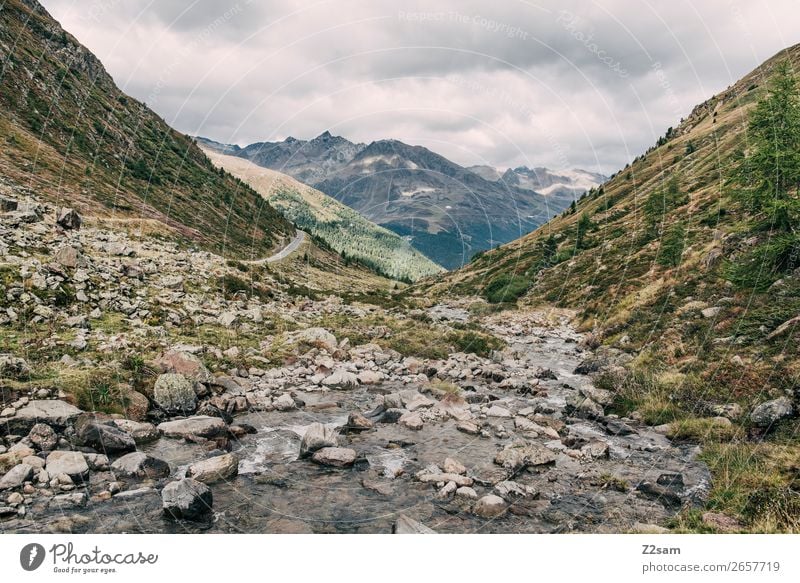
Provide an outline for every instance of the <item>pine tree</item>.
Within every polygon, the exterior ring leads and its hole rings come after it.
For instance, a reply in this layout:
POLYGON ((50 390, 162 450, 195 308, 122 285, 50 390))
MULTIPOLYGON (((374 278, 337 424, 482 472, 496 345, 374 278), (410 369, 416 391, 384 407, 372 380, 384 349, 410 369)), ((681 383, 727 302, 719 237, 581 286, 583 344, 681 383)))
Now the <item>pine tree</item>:
POLYGON ((777 64, 775 76, 770 81, 768 94, 757 104, 750 117, 747 138, 750 152, 743 160, 734 176, 734 183, 739 187, 735 194, 745 205, 747 209, 759 216, 758 228, 771 228, 784 233, 796 233, 800 222, 800 200, 797 195, 800 182, 800 92, 794 75, 788 62, 777 64))
POLYGON ((581 249, 586 247, 586 233, 588 232, 592 225, 591 221, 589 217, 586 213, 583 213, 579 219, 577 225, 576 244, 576 248, 581 249))

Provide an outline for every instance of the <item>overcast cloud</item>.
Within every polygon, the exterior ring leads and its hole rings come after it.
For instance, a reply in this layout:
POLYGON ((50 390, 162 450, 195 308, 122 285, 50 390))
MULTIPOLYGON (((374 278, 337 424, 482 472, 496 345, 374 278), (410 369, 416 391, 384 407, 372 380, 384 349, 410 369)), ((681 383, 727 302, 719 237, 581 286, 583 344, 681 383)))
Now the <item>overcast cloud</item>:
POLYGON ((181 131, 241 145, 257 141, 313 137, 326 130, 360 143, 388 137, 426 146, 464 165, 577 167, 611 173, 639 154, 697 104, 732 83, 784 47, 800 42, 800 12, 797 0, 668 1, 662 2, 631 0, 532 2, 517 0, 436 0, 432 1, 336 0, 303 3, 286 0, 41 0, 48 11, 101 59, 122 89, 145 102, 181 131))

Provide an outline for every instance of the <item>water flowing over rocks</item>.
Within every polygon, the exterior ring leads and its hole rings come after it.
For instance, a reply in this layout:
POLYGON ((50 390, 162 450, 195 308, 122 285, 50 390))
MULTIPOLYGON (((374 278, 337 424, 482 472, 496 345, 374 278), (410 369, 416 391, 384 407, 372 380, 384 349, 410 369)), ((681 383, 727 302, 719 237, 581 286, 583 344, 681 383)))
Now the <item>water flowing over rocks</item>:
MULTIPOLYGON (((571 328, 569 312, 506 311, 479 317, 457 302, 418 310, 388 309, 330 296, 311 299, 286 293, 278 285, 265 296, 217 293, 211 283, 233 270, 224 258, 161 241, 139 238, 68 218, 58 224, 54 207, 9 204, 0 224, 0 260, 20 275, 4 292, 11 302, 0 308, 0 326, 37 325, 59 331, 42 344, 56 356, 46 364, 74 372, 93 368, 101 355, 129 377, 116 388, 123 397, 112 414, 88 414, 75 405, 108 395, 63 391, 60 386, 37 383, 30 362, 11 354, 0 355, 0 378, 10 380, 0 403, 0 532, 41 533, 51 529, 60 532, 619 532, 666 524, 681 508, 702 504, 709 488, 709 475, 694 446, 670 438, 635 419, 611 415, 612 394, 593 386, 593 374, 618 370, 632 355, 603 347, 571 328), (398 332, 382 320, 390 314, 398 328, 415 325, 446 333, 480 328, 505 344, 480 356, 471 352, 401 354, 392 340, 398 332), (143 345, 154 347, 147 363, 134 358, 143 345), (185 336, 186 330, 214 328, 216 334, 185 336), (69 308, 55 300, 68 287, 69 308), (338 322, 354 323, 346 334, 338 322)), ((720 417, 749 415, 754 424, 764 428, 798 410, 789 398, 764 403, 751 411, 722 410, 720 417)))

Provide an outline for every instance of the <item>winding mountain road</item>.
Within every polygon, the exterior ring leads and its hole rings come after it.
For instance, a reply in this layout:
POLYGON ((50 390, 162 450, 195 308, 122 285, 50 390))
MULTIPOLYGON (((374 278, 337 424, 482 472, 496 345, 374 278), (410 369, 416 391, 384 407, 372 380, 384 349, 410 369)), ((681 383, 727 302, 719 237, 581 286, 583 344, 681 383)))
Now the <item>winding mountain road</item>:
POLYGON ((299 248, 301 244, 305 241, 306 233, 300 230, 296 230, 295 237, 282 249, 276 253, 268 257, 257 260, 243 262, 248 264, 257 265, 276 262, 284 259, 299 248))

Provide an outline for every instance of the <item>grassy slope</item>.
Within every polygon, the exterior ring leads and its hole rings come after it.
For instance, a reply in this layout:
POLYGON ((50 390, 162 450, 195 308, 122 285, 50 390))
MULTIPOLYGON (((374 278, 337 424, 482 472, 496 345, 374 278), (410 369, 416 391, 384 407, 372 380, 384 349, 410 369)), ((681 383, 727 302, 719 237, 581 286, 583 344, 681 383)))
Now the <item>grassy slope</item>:
POLYGON ((279 236, 293 232, 290 224, 250 188, 215 168, 190 138, 174 130, 146 106, 121 92, 96 58, 34 1, 2 0, 0 18, 0 174, 61 204, 77 207, 85 213, 109 217, 134 217, 161 221, 183 237, 209 249, 231 256, 252 258, 269 255, 279 236))
MULTIPOLYGON (((766 437, 750 426, 745 414, 731 429, 719 430, 710 421, 715 405, 736 402, 747 412, 756 402, 796 390, 800 376, 800 325, 772 338, 768 335, 800 312, 800 284, 797 275, 785 277, 765 292, 733 285, 727 278, 727 266, 754 245, 742 209, 732 201, 726 179, 747 141, 748 112, 762 95, 774 64, 786 58, 800 71, 800 44, 778 54, 727 90, 696 107, 665 143, 653 148, 607 182, 601 194, 581 200, 576 213, 559 217, 530 235, 491 251, 439 282, 420 289, 425 293, 497 294, 504 289, 522 305, 549 304, 579 308, 578 320, 583 329, 593 331, 601 342, 635 354, 634 374, 624 383, 607 380, 618 396, 618 413, 641 412, 648 423, 673 423, 673 436, 704 442, 705 454, 716 480, 709 507, 735 515, 749 531, 800 530, 800 499, 796 475, 800 459, 797 420, 787 420, 766 437), (671 176, 678 176, 682 201, 666 213, 661 235, 648 238, 643 206, 652 191, 664 188, 671 176), (667 234, 682 227, 683 253, 676 256, 676 266, 666 261, 667 234), (576 249, 578 222, 584 213, 592 222, 581 249, 576 249), (549 267, 543 263, 550 234, 558 245, 549 267), (719 307, 718 313, 704 317, 702 308, 719 307)), ((696 517, 687 514, 678 527, 703 530, 696 517)))
POLYGON ((360 214, 332 198, 282 173, 258 166, 244 159, 204 150, 214 164, 226 170, 249 184, 298 227, 307 230, 320 238, 337 252, 345 252, 348 256, 375 266, 381 272, 393 277, 412 281, 424 276, 440 273, 443 269, 412 248, 409 243, 397 235, 364 219, 360 214))

